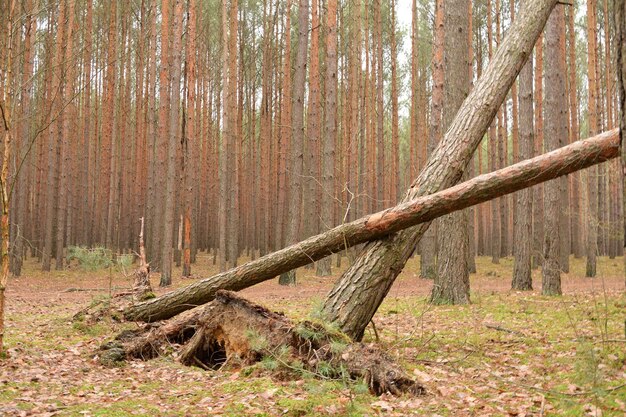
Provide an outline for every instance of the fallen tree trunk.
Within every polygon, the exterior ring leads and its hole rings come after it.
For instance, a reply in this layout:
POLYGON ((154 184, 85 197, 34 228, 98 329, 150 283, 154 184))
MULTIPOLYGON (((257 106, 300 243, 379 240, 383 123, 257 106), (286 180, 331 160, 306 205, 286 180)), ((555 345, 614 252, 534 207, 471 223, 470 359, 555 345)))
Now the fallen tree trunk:
POLYGON ((481 175, 470 180, 434 194, 418 198, 388 209, 336 227, 324 233, 232 269, 163 295, 157 298, 130 306, 123 313, 127 320, 152 322, 169 318, 181 312, 211 301, 219 289, 240 290, 270 279, 280 274, 322 258, 333 253, 358 244, 376 239, 412 226, 429 221, 454 211, 463 209, 611 159, 618 156, 619 145, 617 129, 577 142, 557 150, 488 174, 481 175))
POLYGON ((148 359, 169 351, 173 344, 181 345, 179 359, 181 363, 206 369, 235 368, 252 365, 264 359, 275 363, 277 371, 298 377, 304 372, 323 378, 363 380, 375 396, 388 392, 395 395, 409 394, 418 395, 425 393, 425 389, 378 348, 360 343, 353 343, 343 334, 313 322, 305 322, 294 324, 285 316, 248 301, 232 292, 218 291, 214 301, 206 305, 184 313, 154 329, 132 333, 122 333, 117 342, 104 344, 100 359, 105 363, 112 363, 129 358, 148 359))

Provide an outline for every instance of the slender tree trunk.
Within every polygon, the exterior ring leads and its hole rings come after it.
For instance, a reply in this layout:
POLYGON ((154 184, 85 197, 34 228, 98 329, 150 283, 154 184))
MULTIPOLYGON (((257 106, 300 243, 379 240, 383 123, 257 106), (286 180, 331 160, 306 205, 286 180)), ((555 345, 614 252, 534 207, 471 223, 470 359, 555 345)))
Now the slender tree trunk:
MULTIPOLYGON (((535 78, 535 154, 539 155, 543 153, 544 140, 543 127, 543 36, 540 36, 535 48, 535 60, 536 58, 535 78)), ((537 268, 542 264, 544 231, 544 224, 543 220, 544 214, 543 209, 544 205, 543 200, 543 184, 534 188, 533 223, 533 268, 537 268)))
POLYGON ((343 249, 390 235, 420 223, 425 223, 448 213, 466 208, 602 162, 619 156, 619 137, 617 129, 534 158, 492 173, 484 174, 445 190, 415 198, 393 207, 338 226, 328 231, 230 270, 168 293, 150 301, 128 307, 124 313, 128 320, 155 321, 165 319, 211 300, 219 289, 239 290, 273 278, 278 274, 313 262, 343 249))
MULTIPOLYGON (((296 58, 293 88, 292 107, 292 121, 291 164, 289 198, 288 211, 287 244, 295 244, 298 240, 300 229, 302 206, 303 147, 304 135, 304 93, 308 44, 309 18, 309 0, 299 0, 298 43, 296 58)), ((295 270, 282 275, 279 280, 280 285, 296 285, 295 270)))
MULTIPOLYGON (((620 137, 621 149, 622 191, 622 212, 624 225, 623 226, 623 254, 626 255, 626 219, 626 189, 626 148, 623 144, 626 137, 626 6, 624 2, 619 0, 614 0, 613 7, 615 30, 616 59, 617 87, 618 92, 620 137)), ((624 256, 624 276, 626 285, 626 256, 624 256)))
POLYGON ((185 137, 183 138, 184 148, 184 158, 183 169, 185 181, 184 186, 184 206, 183 210, 184 216, 184 250, 182 275, 186 277, 191 276, 191 237, 193 193, 194 189, 193 182, 193 177, 195 164, 193 162, 196 156, 197 145, 198 141, 195 125, 196 95, 196 75, 195 62, 196 46, 195 42, 196 34, 196 7, 195 0, 189 0, 188 7, 188 30, 186 47, 187 100, 186 107, 185 137))
MULTIPOLYGON (((557 80, 557 85, 562 89, 556 92, 557 118, 555 119, 559 125, 558 128, 560 132, 558 146, 562 147, 569 143, 570 129, 567 82, 566 45, 565 7, 561 7, 559 14, 557 30, 558 30, 558 61, 556 64, 560 75, 557 80)), ((559 179, 560 195, 560 208, 559 223, 560 235, 559 264, 561 271, 566 273, 570 272, 569 257, 571 250, 570 223, 571 214, 569 178, 564 177, 559 179)))
MULTIPOLYGON (((324 189, 322 195, 321 220, 322 228, 327 229, 333 226, 334 187, 335 153, 335 146, 337 134, 336 127, 337 97, 337 7, 336 0, 329 0, 327 4, 327 15, 326 64, 324 128, 322 164, 322 181, 324 189)), ((326 276, 331 274, 331 259, 328 257, 317 262, 317 276, 326 276)))
MULTIPOLYGON (((547 150, 553 150, 559 148, 559 137, 566 134, 563 128, 562 120, 565 115, 565 94, 563 73, 566 72, 561 68, 560 45, 560 26, 563 22, 563 6, 558 4, 553 11, 546 26, 546 56, 551 58, 546 60, 545 77, 546 82, 545 93, 545 146, 547 150)), ((560 263, 561 235, 560 218, 563 214, 561 210, 560 180, 553 180, 544 185, 544 253, 542 271, 542 295, 561 295, 560 263)))
POLYGON ((320 31, 319 6, 317 0, 311 0, 311 35, 309 81, 309 93, 307 109, 306 148, 306 155, 304 159, 306 175, 306 190, 303 194, 304 209, 303 234, 305 238, 318 233, 316 218, 320 213, 316 210, 320 207, 319 192, 320 173, 318 169, 320 163, 319 146, 321 127, 320 82, 319 47, 320 31))
POLYGON ((177 150, 180 138, 179 121, 180 97, 181 59, 182 16, 183 4, 182 0, 175 0, 172 24, 172 49, 170 75, 169 82, 171 86, 171 102, 169 114, 169 130, 167 152, 167 166, 163 233, 161 253, 161 262, 162 268, 161 273, 160 286, 170 286, 172 281, 172 273, 173 237, 175 217, 175 190, 177 177, 176 172, 176 162, 177 150))
POLYGON ((13 93, 13 79, 12 75, 13 55, 13 20, 16 0, 11 0, 8 10, 5 35, 7 43, 6 57, 0 63, 4 67, 2 73, 3 77, 0 81, 0 85, 4 84, 2 91, 2 101, 0 109, 0 113, 3 129, 3 152, 2 167, 0 171, 0 187, 2 210, 0 217, 0 234, 1 238, 0 255, 0 355, 3 355, 5 326, 4 318, 5 314, 5 292, 9 276, 9 250, 10 244, 9 237, 9 208, 10 200, 9 191, 11 186, 9 182, 9 167, 12 156, 12 144, 13 136, 11 120, 13 93))
MULTIPOLYGON (((432 64, 433 78, 433 82, 431 104, 431 114, 430 125, 427 149, 427 156, 430 157, 441 139, 442 131, 442 115, 444 80, 443 66, 444 46, 444 4, 443 0, 437 0, 435 6, 435 18, 434 41, 432 64)), ((420 258, 420 274, 422 278, 434 279, 437 272, 437 233, 438 223, 436 220, 430 229, 426 231, 420 246, 421 257, 420 258)))
MULTIPOLYGON (((527 188, 515 194, 515 211, 514 215, 515 223, 514 267, 513 272, 512 289, 524 291, 532 290, 531 260, 532 256, 532 188, 527 188)), ((519 159, 524 160, 531 158, 534 150, 534 125, 533 102, 533 64, 531 56, 521 71, 519 80, 520 92, 519 102, 521 120, 519 148, 519 159)))
MULTIPOLYGON (((392 171, 390 191, 390 199, 392 204, 396 204, 398 201, 399 185, 400 187, 399 176, 400 157, 399 136, 398 93, 397 60, 396 27, 396 21, 395 0, 391 0, 391 32, 390 36, 391 48, 391 96, 392 118, 391 122, 392 128, 392 148, 391 152, 392 162, 392 171)), ((351 170, 351 167, 346 167, 346 170, 351 170)))
POLYGON ((70 129, 71 117, 69 110, 71 109, 70 103, 73 99, 74 73, 74 65, 71 64, 73 51, 74 9, 74 1, 69 1, 67 13, 68 19, 66 41, 63 49, 65 56, 63 59, 68 64, 66 73, 63 81, 64 85, 61 92, 63 110, 58 122, 59 145, 59 197, 56 232, 56 270, 62 270, 65 259, 64 253, 66 228, 68 215, 68 203, 72 200, 69 195, 70 183, 69 179, 71 159, 70 154, 71 133, 70 129))
MULTIPOLYGON (((590 134, 595 134, 598 128, 597 113, 598 106, 596 92, 597 94, 596 51, 596 20, 595 18, 596 0, 588 0, 587 5, 587 26, 588 48, 587 73, 588 77, 588 128, 590 134)), ((586 265, 586 277, 596 277, 596 258, 598 246, 598 168, 594 166, 587 171, 587 192, 588 196, 587 219, 586 265)))
MULTIPOLYGON (((491 242, 490 249, 492 257, 492 263, 499 264, 501 240, 500 230, 500 217, 499 213, 500 209, 499 201, 490 201, 491 211, 491 229, 490 238, 491 242)), ((496 120, 494 119, 489 128, 489 155, 490 169, 493 173, 498 167, 497 160, 497 140, 498 142, 496 120)), ((488 41, 488 55, 490 62, 493 57, 493 32, 491 0, 487 0, 487 19, 488 41)))
MULTIPOLYGON (((570 143, 576 142, 580 138, 579 127, 579 113, 578 90, 576 59, 576 35, 574 21, 576 10, 572 7, 568 7, 568 19, 567 23, 568 27, 569 69, 568 75, 569 87, 570 130, 570 143)), ((581 176, 578 172, 571 175, 572 204, 571 205, 571 230, 572 250, 575 258, 581 258, 583 255, 583 232, 581 222, 582 217, 581 194, 581 176)))
POLYGON ((12 271, 14 276, 19 277, 21 273, 24 254, 24 242, 27 237, 27 207, 29 195, 28 174, 32 171, 29 167, 33 160, 32 156, 27 154, 31 145, 31 123, 27 121, 32 119, 31 98, 33 86, 32 78, 33 70, 33 47, 37 30, 37 20, 34 16, 32 0, 27 0, 23 7, 26 15, 24 31, 24 53, 21 86, 21 105, 20 113, 23 121, 19 134, 18 162, 22 170, 17 173, 16 198, 18 199, 17 210, 18 221, 17 225, 18 233, 12 237, 15 253, 12 271))

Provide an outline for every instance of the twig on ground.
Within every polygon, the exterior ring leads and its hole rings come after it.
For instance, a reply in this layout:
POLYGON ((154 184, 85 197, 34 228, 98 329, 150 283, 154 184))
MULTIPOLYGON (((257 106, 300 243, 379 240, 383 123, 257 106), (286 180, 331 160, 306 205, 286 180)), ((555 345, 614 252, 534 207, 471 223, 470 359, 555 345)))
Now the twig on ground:
POLYGON ((523 333, 519 331, 505 328, 498 325, 486 324, 485 323, 485 327, 491 329, 508 333, 514 334, 525 337, 527 336, 523 333))

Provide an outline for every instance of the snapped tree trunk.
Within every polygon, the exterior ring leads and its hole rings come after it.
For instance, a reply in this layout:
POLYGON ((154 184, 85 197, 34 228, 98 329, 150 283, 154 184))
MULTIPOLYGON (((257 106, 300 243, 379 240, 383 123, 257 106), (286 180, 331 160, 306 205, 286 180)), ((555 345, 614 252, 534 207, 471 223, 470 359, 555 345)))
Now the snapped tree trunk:
MULTIPOLYGON (((506 37, 499 47, 476 86, 464 102, 445 135, 423 170, 406 194, 404 201, 431 194, 452 186, 460 180, 474 152, 506 96, 508 91, 528 58, 557 0, 534 0, 522 3, 519 17, 511 24, 506 37)), ((417 228, 401 232, 389 237, 367 245, 359 257, 343 275, 329 294, 323 307, 323 315, 330 321, 335 322, 347 334, 357 340, 362 337, 363 332, 429 225, 426 223, 417 228)))
POLYGON ((268 255, 145 302, 133 305, 125 309, 124 315, 128 320, 152 322, 169 318, 177 314, 212 300, 219 289, 240 290, 270 279, 284 272, 310 263, 351 246, 380 238, 418 224, 430 221, 445 214, 481 203, 587 167, 614 158, 618 156, 618 131, 614 130, 491 173, 481 175, 446 190, 418 198, 344 224, 268 255))

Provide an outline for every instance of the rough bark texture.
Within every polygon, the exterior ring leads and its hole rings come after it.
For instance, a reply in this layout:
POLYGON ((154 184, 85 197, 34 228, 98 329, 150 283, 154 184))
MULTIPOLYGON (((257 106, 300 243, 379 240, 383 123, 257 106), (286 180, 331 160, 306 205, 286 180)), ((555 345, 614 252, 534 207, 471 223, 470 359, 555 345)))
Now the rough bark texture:
POLYGON ((151 358, 159 355, 173 343, 181 344, 180 362, 186 365, 194 365, 206 369, 217 369, 229 365, 251 365, 266 357, 287 365, 295 360, 302 364, 308 372, 329 377, 347 377, 354 380, 363 380, 375 396, 385 393, 422 395, 426 392, 421 384, 408 376, 405 371, 376 347, 357 343, 351 343, 347 337, 336 331, 328 330, 318 323, 306 322, 295 324, 283 315, 269 310, 227 291, 219 291, 212 303, 189 312, 145 333, 123 333, 119 341, 103 345, 104 352, 101 356, 105 361, 110 358, 151 358))
MULTIPOLYGON (((514 223, 515 227, 514 264, 512 284, 512 290, 532 290, 531 262, 532 248, 531 240, 532 236, 532 189, 528 188, 515 194, 515 210, 514 223)), ((519 105, 520 118, 519 145, 519 157, 523 160, 530 158, 533 154, 534 142, 533 85, 533 64, 531 58, 520 72, 519 87, 519 105)))
MULTIPOLYGON (((559 136, 564 134, 561 123, 562 113, 566 110, 564 99, 565 94, 563 72, 559 64, 561 60, 559 56, 560 31, 559 29, 563 14, 562 5, 557 5, 550 16, 546 28, 546 54, 545 79, 545 148, 550 151, 559 147, 559 136)), ((560 219, 562 215, 560 180, 556 180, 545 183, 544 188, 544 253, 542 269, 542 294, 547 295, 561 295, 560 262, 560 234, 561 230, 560 219)))
POLYGON ((219 289, 239 290, 270 279, 283 272, 302 266, 348 247, 379 238, 423 222, 428 222, 438 217, 542 182, 617 157, 618 153, 618 131, 614 130, 592 138, 578 142, 553 152, 511 166, 495 172, 478 176, 473 179, 432 195, 423 196, 391 208, 336 227, 326 232, 257 259, 230 270, 176 290, 149 301, 128 307, 123 313, 128 320, 143 321, 154 321, 166 319, 184 311, 212 300, 219 289))
POLYGON ((170 73, 171 97, 171 105, 169 111, 169 132, 167 150, 166 191, 165 197, 163 237, 161 252, 161 273, 160 286, 167 286, 172 284, 172 268, 173 236, 175 216, 175 205, 176 169, 177 149, 180 137, 179 126, 179 107, 180 99, 181 59, 182 11, 182 0, 176 0, 174 4, 174 13, 172 23, 172 53, 170 73))
MULTIPOLYGON (((468 265, 469 239, 467 226, 469 219, 467 211, 457 211, 440 219, 439 223, 441 236, 446 236, 439 244, 437 268, 433 289, 431 293, 431 302, 438 304, 466 304, 470 302, 469 270, 468 265)), ((453 120, 455 115, 469 91, 469 73, 467 69, 468 53, 468 35, 469 21, 467 11, 467 0, 453 0, 444 3, 444 90, 443 125, 444 130, 448 128, 453 120)))
MULTIPOLYGON (((586 277, 596 277, 596 258, 598 246, 598 171, 597 167, 592 167, 587 172, 587 196, 588 200, 587 215, 586 267, 586 277)), ((596 84, 597 80, 596 75, 596 37, 595 0, 588 0, 587 5, 587 25, 588 47, 587 72, 588 78, 588 127, 590 135, 595 134, 598 126, 597 117, 597 88, 596 84)))
MULTIPOLYGON (((616 38, 616 61, 619 110, 620 140, 621 148, 621 165, 624 197, 622 201, 623 205, 623 214, 626 219, 626 148, 623 146, 626 135, 626 6, 624 1, 619 0, 615 0, 613 4, 614 18, 616 38)), ((624 253, 626 253, 626 221, 624 224, 624 253)), ((625 272, 625 280, 626 278, 626 256, 624 256, 625 272)))
POLYGON ((12 156, 12 141, 11 108, 12 96, 13 92, 12 87, 12 71, 13 49, 12 45, 13 35, 13 21, 15 2, 14 0, 10 2, 6 32, 8 48, 5 62, 0 62, 3 67, 6 85, 3 90, 2 99, 2 103, 0 106, 0 114, 3 130, 2 140, 3 150, 2 167, 0 171, 0 199, 2 206, 0 217, 0 235, 1 239, 0 250, 0 355, 3 354, 5 303, 5 290, 8 282, 9 274, 9 204, 10 202, 8 192, 9 168, 10 160, 12 156))
MULTIPOLYGON (((321 210, 321 224, 323 228, 330 228, 334 221, 333 217, 334 199, 333 191, 334 187, 335 153, 335 145, 337 133, 336 124, 337 100, 337 28, 336 21, 337 5, 335 0, 329 0, 328 5, 327 36, 326 49, 327 59, 325 87, 325 99, 326 103, 324 117, 323 154, 321 163, 323 188, 321 210)), ((331 274, 331 258, 326 258, 318 261, 316 273, 319 276, 326 276, 331 274)))
MULTIPOLYGON (((304 107, 307 52, 308 48, 309 4, 308 0, 299 0, 299 14, 298 29, 299 33, 293 86, 292 109, 292 128, 290 186, 289 193, 287 236, 286 241, 288 245, 295 244, 298 240, 301 219, 302 201, 303 148, 304 134, 304 107)), ((295 269, 281 275, 278 282, 282 285, 296 285, 295 269)))
MULTIPOLYGON (((506 39, 501 44, 486 70, 464 103, 451 126, 424 168, 405 196, 406 201, 444 189, 459 181, 475 150, 518 74, 528 57, 555 4, 556 0, 537 0, 524 3, 519 16, 509 28, 506 39)), ((417 228, 398 233, 388 238, 367 245, 360 256, 344 274, 330 293, 324 304, 323 313, 329 321, 336 322, 345 333, 358 340, 411 254, 430 224, 426 223, 417 228)))
MULTIPOLYGON (((443 4, 443 0, 437 0, 435 6, 435 28, 433 52, 432 64, 433 78, 433 83, 431 105, 431 114, 429 130, 429 136, 427 140, 427 156, 430 157, 441 139, 442 131, 443 83, 444 85, 443 58, 444 26, 443 4)), ((434 222, 434 224, 425 232, 420 245, 420 274, 422 278, 434 279, 437 271, 436 259, 437 253, 437 230, 438 222, 434 222)))

